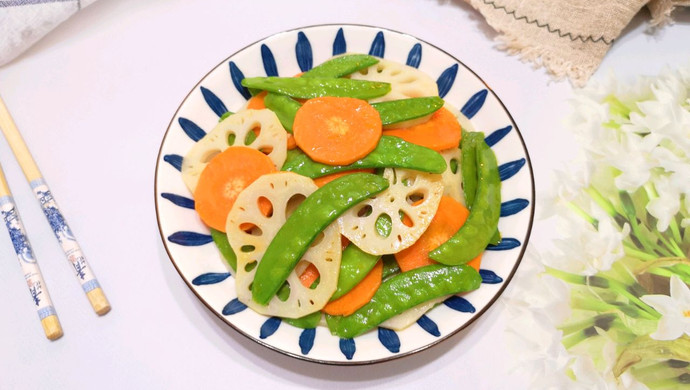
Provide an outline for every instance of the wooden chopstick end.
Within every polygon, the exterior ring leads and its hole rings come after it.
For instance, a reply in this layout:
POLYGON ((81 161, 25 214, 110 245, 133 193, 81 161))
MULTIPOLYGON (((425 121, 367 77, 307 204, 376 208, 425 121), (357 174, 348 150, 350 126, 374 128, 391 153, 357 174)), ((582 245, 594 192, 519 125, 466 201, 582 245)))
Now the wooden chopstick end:
POLYGON ((57 316, 55 315, 51 315, 42 319, 41 323, 47 338, 53 341, 58 339, 63 336, 63 331, 61 325, 57 316))
POLYGON ((111 307, 101 287, 93 289, 86 294, 92 306, 96 313, 100 316, 104 315, 110 311, 111 307))

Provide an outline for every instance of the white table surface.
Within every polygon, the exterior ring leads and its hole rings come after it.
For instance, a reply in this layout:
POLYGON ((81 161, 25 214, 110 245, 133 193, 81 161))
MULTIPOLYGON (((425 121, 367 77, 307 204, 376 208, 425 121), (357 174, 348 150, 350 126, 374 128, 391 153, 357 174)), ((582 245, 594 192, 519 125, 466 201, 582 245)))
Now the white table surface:
MULTIPOLYGON (((66 334, 55 343, 45 339, 6 233, 0 233, 0 388, 179 388, 240 387, 250 389, 324 388, 349 389, 376 388, 528 388, 527 377, 513 370, 519 362, 506 346, 504 305, 500 301, 469 328, 427 351, 391 362, 361 367, 333 367, 300 361, 261 347, 228 327, 199 302, 178 275, 164 250, 156 223, 153 182, 158 149, 169 121, 184 96, 207 71, 238 49, 274 33, 302 26, 327 23, 353 23, 379 26, 409 33, 448 51, 478 73, 491 86, 511 112, 524 137, 532 159, 538 194, 549 187, 554 168, 561 167, 575 155, 574 139, 562 126, 573 89, 568 82, 552 82, 546 74, 494 48, 494 32, 473 9, 460 0, 243 1, 211 0, 100 0, 70 19, 12 63, 0 69, 0 91, 83 248, 114 309, 104 317, 97 317, 87 302, 4 139, 0 143, 0 158, 66 334)), ((612 70, 622 77, 656 73, 665 66, 689 63, 690 12, 681 11, 676 25, 652 36, 645 33, 646 12, 637 17, 613 47, 594 77, 602 77, 612 70)), ((530 244, 538 246, 551 236, 549 225, 536 221, 530 244)))

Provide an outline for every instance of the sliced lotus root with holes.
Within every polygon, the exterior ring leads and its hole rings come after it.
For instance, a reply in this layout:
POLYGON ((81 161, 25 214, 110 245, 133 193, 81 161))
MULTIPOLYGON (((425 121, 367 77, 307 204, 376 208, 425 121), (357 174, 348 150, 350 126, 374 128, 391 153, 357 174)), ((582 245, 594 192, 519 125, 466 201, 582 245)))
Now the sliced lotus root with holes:
POLYGON ((234 114, 217 124, 215 128, 196 143, 184 157, 181 171, 183 180, 190 192, 194 193, 201 173, 211 159, 217 154, 234 145, 243 145, 264 152, 273 162, 279 170, 285 161, 287 153, 287 134, 276 115, 268 109, 263 110, 244 110, 234 114), (258 137, 251 142, 247 142, 247 135, 254 129, 259 131, 258 137))
POLYGON ((352 79, 387 82, 391 84, 391 91, 385 96, 370 100, 372 102, 387 101, 417 97, 432 96, 438 96, 438 87, 435 80, 416 68, 395 62, 380 59, 378 63, 360 71, 354 73, 350 76, 352 79))
POLYGON ((295 268, 286 281, 289 286, 289 296, 283 302, 277 294, 266 306, 258 304, 252 300, 251 287, 257 267, 270 243, 285 222, 287 218, 305 198, 318 189, 312 180, 298 174, 287 172, 279 172, 262 176, 241 192, 228 215, 226 230, 229 242, 237 256, 237 267, 235 278, 238 299, 251 308, 261 314, 292 318, 298 318, 320 310, 329 300, 337 286, 341 257, 341 238, 336 224, 329 225, 315 240, 295 268), (313 289, 302 286, 299 276, 311 262, 319 272, 319 284, 313 289), (272 205, 272 213, 267 216, 260 211, 259 202, 265 203, 267 199, 272 205))
POLYGON ((444 195, 448 195, 462 204, 465 205, 464 193, 462 189, 461 154, 461 150, 457 148, 452 148, 440 152, 446 161, 447 165, 446 169, 442 174, 442 178, 444 189, 444 195))
POLYGON ((390 183, 389 188, 371 198, 360 203, 343 214, 338 220, 341 233, 362 250, 370 254, 379 255, 396 253, 410 246, 424 233, 436 212, 443 193, 443 185, 441 175, 424 173, 412 170, 386 168, 383 175, 390 183), (412 223, 410 227, 402 221, 404 216, 408 217, 407 221, 412 223))

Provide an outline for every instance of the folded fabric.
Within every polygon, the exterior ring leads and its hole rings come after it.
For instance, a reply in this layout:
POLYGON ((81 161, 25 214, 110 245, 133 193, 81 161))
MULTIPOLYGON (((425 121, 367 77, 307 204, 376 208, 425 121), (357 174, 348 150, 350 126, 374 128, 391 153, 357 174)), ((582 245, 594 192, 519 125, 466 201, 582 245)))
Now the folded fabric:
POLYGON ((6 64, 43 37, 47 33, 79 10, 94 2, 96 0, 0 0, 0 66, 6 64))
POLYGON ((567 0, 465 0, 481 13, 489 24, 500 34, 498 38, 501 48, 512 54, 517 54, 525 60, 546 68, 550 74, 559 79, 567 76, 575 85, 582 86, 594 72, 611 46, 631 20, 644 6, 648 7, 652 15, 651 26, 659 26, 669 23, 672 10, 677 6, 690 6, 690 0, 567 0))

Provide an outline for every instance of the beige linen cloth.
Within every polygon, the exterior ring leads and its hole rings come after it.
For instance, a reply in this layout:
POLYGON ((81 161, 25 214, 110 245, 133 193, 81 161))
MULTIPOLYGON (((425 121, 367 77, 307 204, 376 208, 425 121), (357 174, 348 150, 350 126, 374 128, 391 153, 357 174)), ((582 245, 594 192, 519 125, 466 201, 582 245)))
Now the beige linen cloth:
POLYGON ((625 27, 643 7, 647 6, 651 14, 650 27, 662 26, 671 22, 671 13, 676 6, 690 6, 690 0, 465 0, 481 13, 489 24, 499 33, 499 47, 539 66, 545 67, 550 74, 559 79, 566 77, 579 87, 585 83, 598 67, 606 53, 625 27))

